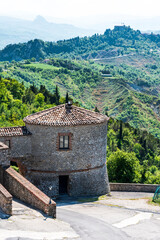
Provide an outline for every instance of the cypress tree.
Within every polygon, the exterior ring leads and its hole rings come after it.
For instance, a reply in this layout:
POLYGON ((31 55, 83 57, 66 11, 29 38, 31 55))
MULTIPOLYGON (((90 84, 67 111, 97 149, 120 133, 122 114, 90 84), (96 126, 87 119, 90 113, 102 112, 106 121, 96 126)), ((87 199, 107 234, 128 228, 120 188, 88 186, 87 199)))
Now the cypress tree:
POLYGON ((68 103, 69 97, 69 96, 67 91, 66 96, 65 103, 68 103))
POLYGON ((94 111, 96 112, 100 112, 97 107, 96 105, 94 111))
POLYGON ((56 100, 55 104, 56 102, 56 105, 59 105, 60 96, 58 86, 56 84, 55 94, 56 100))
POLYGON ((120 128, 118 140, 118 148, 121 149, 123 137, 122 134, 123 130, 122 121, 120 121, 120 128))

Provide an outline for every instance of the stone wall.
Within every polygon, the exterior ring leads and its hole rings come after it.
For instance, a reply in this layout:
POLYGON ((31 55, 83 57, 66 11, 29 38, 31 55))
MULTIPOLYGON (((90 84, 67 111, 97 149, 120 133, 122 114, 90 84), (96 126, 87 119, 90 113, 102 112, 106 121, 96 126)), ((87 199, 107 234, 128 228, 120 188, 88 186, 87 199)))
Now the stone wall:
POLYGON ((69 185, 69 192, 71 196, 77 196, 82 195, 80 196, 87 195, 102 195, 107 193, 110 192, 108 181, 108 177, 106 171, 106 165, 105 165, 100 168, 94 169, 93 170, 80 172, 72 173, 69 178, 70 178, 69 185))
POLYGON ((31 140, 31 159, 27 159, 22 163, 27 166, 27 170, 26 177, 41 189, 51 196, 58 195, 59 187, 59 176, 68 175, 69 179, 68 194, 73 195, 89 194, 88 185, 91 186, 90 190, 91 194, 105 194, 109 189, 107 173, 105 164, 106 162, 106 156, 107 126, 106 122, 101 124, 97 124, 76 126, 68 126, 58 127, 50 126, 32 125, 26 124, 28 130, 32 133, 31 140), (57 147, 58 135, 68 133, 71 140, 71 149, 65 150, 59 150, 57 147), (101 190, 97 191, 97 185, 101 183, 101 190), (84 180, 84 184, 80 181, 84 180), (74 188, 77 188, 75 192, 74 188))
POLYGON ((12 160, 14 158, 21 158, 30 156, 31 152, 31 135, 26 135, 28 136, 18 136, 4 137, 0 137, 0 141, 4 143, 4 144, 8 141, 10 141, 9 152, 9 160, 12 160))
POLYGON ((69 177, 68 182, 68 194, 71 196, 75 196, 96 195, 101 195, 110 192, 108 181, 108 178, 106 170, 106 165, 102 165, 101 167, 90 170, 74 171, 66 171, 65 173, 59 172, 51 173, 53 172, 39 172, 33 171, 31 175, 31 181, 40 189, 46 194, 49 196, 53 197, 57 197, 59 194, 59 176, 63 175, 67 175, 69 177))
POLYGON ((0 142, 0 165, 3 166, 9 166, 10 164, 8 157, 9 158, 8 146, 7 146, 2 142, 0 142))
POLYGON ((32 134, 31 139, 31 143, 32 147, 31 154, 33 157, 32 161, 27 163, 28 168, 40 170, 61 171, 72 170, 85 169, 99 166, 105 163, 106 159, 106 145, 107 127, 105 122, 105 124, 74 126, 70 127, 66 126, 60 127, 48 126, 34 125, 30 125, 26 124, 27 128, 32 134), (59 133, 68 133, 73 135, 71 139, 72 143, 72 150, 57 150, 57 139, 59 133))
POLYGON ((3 168, 0 164, 0 184, 3 184, 3 171, 4 173, 3 168))
POLYGON ((5 213, 8 215, 12 215, 12 196, 2 185, 1 183, 0 186, 0 207, 3 211, 5 213))
POLYGON ((4 185, 7 190, 14 196, 25 202, 30 204, 35 207, 41 210, 47 214, 48 215, 54 217, 56 217, 56 205, 54 201, 51 201, 49 197, 47 196, 31 183, 22 176, 17 172, 10 167, 4 171, 4 185))
POLYGON ((155 189, 160 185, 154 184, 143 184, 127 183, 110 183, 110 190, 113 191, 118 191, 139 192, 149 192, 153 193, 157 190, 155 189))
POLYGON ((68 194, 73 196, 94 194, 92 195, 108 193, 109 189, 108 179, 105 162, 106 164, 107 123, 106 123, 97 124, 74 126, 64 126, 60 127, 35 125, 26 124, 27 129, 32 133, 32 135, 24 136, 0 137, 0 141, 6 143, 10 140, 9 153, 9 161, 16 161, 20 169, 20 173, 49 196, 59 196, 59 176, 68 175, 68 194), (59 144, 59 135, 69 135, 70 140, 69 149, 61 150, 58 148, 59 144))

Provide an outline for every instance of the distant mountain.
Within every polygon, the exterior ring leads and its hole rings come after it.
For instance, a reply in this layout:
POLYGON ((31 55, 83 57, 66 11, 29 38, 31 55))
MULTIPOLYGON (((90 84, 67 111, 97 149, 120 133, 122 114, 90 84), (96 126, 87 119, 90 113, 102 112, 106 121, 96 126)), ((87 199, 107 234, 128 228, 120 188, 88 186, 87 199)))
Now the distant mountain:
MULTIPOLYGON (((68 58, 85 59, 92 59, 96 60, 109 58, 112 57, 120 57, 131 54, 131 55, 139 53, 145 55, 150 55, 157 54, 159 57, 160 35, 148 34, 147 33, 143 34, 138 30, 134 30, 129 27, 125 26, 115 26, 113 30, 107 29, 103 35, 95 34, 90 37, 84 37, 82 38, 78 37, 67 40, 62 40, 55 42, 42 41, 37 39, 29 41, 26 43, 14 44, 6 46, 3 50, 0 51, 0 61, 7 61, 28 59, 33 57, 39 60, 39 58, 58 57, 68 58)), ((38 17, 35 21, 34 26, 37 25, 45 26, 45 23, 48 27, 48 22, 47 24, 44 18, 38 17)), ((63 25, 60 26, 63 28, 63 25)), ((38 26, 37 29, 38 32, 38 26)))
POLYGON ((6 45, 11 44, 25 42, 36 38, 41 39, 45 41, 54 41, 66 39, 75 37, 80 36, 80 37, 92 35, 94 32, 93 30, 89 30, 75 27, 75 26, 68 24, 60 24, 48 22, 41 16, 37 16, 35 20, 33 21, 24 20, 8 17, 4 17, 0 16, 0 49, 4 48, 6 45))

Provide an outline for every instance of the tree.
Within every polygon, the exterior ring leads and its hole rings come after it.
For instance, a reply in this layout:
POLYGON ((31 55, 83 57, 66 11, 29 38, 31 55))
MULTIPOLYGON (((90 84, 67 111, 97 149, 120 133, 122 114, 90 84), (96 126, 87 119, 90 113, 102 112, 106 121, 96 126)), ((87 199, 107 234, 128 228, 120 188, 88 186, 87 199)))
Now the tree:
POLYGON ((99 113, 100 112, 97 107, 96 105, 94 111, 99 113))
POLYGON ((143 184, 145 182, 148 177, 147 174, 148 168, 149 170, 148 162, 149 161, 145 160, 144 159, 141 173, 142 174, 141 181, 143 184))
POLYGON ((39 93, 38 92, 38 88, 34 85, 34 82, 31 86, 30 84, 30 90, 35 94, 39 93))
POLYGON ((66 96, 65 102, 68 103, 69 97, 68 93, 67 91, 66 96))
POLYGON ((107 136, 107 154, 109 154, 115 151, 116 151, 117 147, 117 142, 116 133, 113 129, 109 129, 107 136))
POLYGON ((25 60, 25 64, 30 64, 31 63, 30 60, 25 60))
POLYGON ((35 97, 35 105, 38 107, 42 107, 43 106, 45 97, 44 96, 42 93, 38 93, 35 97))
POLYGON ((33 56, 30 60, 31 62, 35 62, 36 60, 33 56))
POLYGON ((60 95, 59 90, 57 84, 56 86, 55 93, 56 103, 55 101, 56 105, 59 105, 60 95))
POLYGON ((107 164, 109 177, 110 181, 117 182, 122 182, 126 183, 139 182, 141 178, 141 167, 139 163, 139 161, 136 157, 135 153, 131 152, 132 153, 127 153, 123 151, 119 150, 115 151, 117 152, 112 153, 108 159, 108 160, 107 164))
POLYGON ((35 94, 33 92, 30 88, 27 88, 25 91, 25 93, 23 97, 22 98, 23 103, 27 103, 32 104, 33 103, 35 98, 35 94))
POLYGON ((122 135, 123 128, 122 121, 120 121, 120 127, 118 141, 118 148, 121 149, 122 141, 123 140, 122 135))

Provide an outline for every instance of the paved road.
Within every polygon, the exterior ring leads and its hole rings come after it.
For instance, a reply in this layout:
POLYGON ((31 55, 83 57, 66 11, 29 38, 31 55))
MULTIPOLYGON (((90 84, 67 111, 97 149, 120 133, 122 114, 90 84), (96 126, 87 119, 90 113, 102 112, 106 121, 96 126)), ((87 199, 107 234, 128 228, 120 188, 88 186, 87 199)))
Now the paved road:
POLYGON ((114 192, 112 196, 99 201, 88 202, 84 199, 76 199, 66 198, 62 199, 57 202, 57 220, 49 218, 40 212, 25 205, 19 201, 13 201, 13 211, 14 215, 7 219, 0 212, 0 240, 58 240, 62 239, 71 240, 118 240, 124 240, 128 239, 135 240, 160 240, 160 207, 148 205, 146 197, 151 197, 153 194, 135 193, 119 193, 114 192))
POLYGON ((57 214, 57 218, 66 222, 70 224, 71 226, 76 232, 80 237, 79 239, 86 240, 98 240, 96 239, 103 240, 109 239, 114 240, 123 240, 128 239, 127 235, 120 230, 113 227, 102 220, 83 214, 63 209, 59 208, 58 209, 57 214))
POLYGON ((67 239, 71 238, 73 239, 77 237, 78 236, 70 226, 70 225, 64 222, 57 219, 54 219, 33 208, 30 208, 30 206, 26 205, 20 201, 16 199, 14 199, 13 204, 13 216, 8 217, 0 211, 0 240, 54 240, 67 239))
POLYGON ((100 240, 109 240, 107 239, 116 240, 126 239, 147 240, 160 240, 160 207, 151 205, 148 205, 146 197, 152 197, 154 194, 142 193, 125 193, 114 192, 111 198, 107 198, 107 199, 96 202, 71 202, 63 200, 57 203, 57 218, 66 222, 70 224, 74 231, 79 235, 78 239, 85 240, 89 240, 93 239, 100 240))

